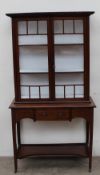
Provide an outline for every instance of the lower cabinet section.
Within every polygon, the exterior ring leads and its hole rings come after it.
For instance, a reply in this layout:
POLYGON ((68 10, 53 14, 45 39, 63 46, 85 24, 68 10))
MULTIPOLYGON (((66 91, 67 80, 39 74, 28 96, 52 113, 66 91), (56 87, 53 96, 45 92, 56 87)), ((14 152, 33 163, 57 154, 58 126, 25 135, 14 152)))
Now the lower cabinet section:
POLYGON ((27 157, 32 156, 66 156, 81 157, 85 157, 89 158, 89 171, 91 171, 92 167, 92 152, 93 132, 93 117, 94 108, 95 106, 93 102, 85 103, 86 102, 82 103, 81 104, 77 102, 78 103, 54 104, 26 104, 17 104, 13 103, 11 104, 12 120, 12 131, 13 137, 14 157, 14 162, 15 172, 17 172, 18 160, 18 159, 27 157), (34 120, 35 121, 60 121, 65 120, 65 121, 69 120, 70 121, 74 118, 78 118, 76 117, 84 118, 86 122, 85 121, 86 127, 86 139, 84 143, 74 143, 46 144, 22 144, 21 141, 20 129, 21 129, 20 121, 25 118, 30 118, 34 120))

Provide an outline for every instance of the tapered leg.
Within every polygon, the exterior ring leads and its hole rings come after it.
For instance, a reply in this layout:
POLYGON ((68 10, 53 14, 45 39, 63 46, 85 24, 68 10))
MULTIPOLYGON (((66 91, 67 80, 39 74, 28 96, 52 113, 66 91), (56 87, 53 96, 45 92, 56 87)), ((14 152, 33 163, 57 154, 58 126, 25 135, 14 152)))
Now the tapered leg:
POLYGON ((17 133, 18 143, 18 147, 19 149, 21 144, 20 131, 20 122, 17 122, 17 133))
POLYGON ((93 137, 93 109, 92 109, 90 123, 89 124, 90 130, 89 128, 90 133, 90 137, 89 146, 89 172, 91 172, 92 168, 92 151, 93 137))
POLYGON ((13 140, 13 144, 14 158, 14 171, 16 174, 17 170, 17 150, 16 137, 16 124, 14 116, 14 110, 12 109, 11 113, 12 111, 12 132, 13 140))
POLYGON ((86 121, 86 143, 88 146, 89 142, 89 123, 90 122, 86 121))

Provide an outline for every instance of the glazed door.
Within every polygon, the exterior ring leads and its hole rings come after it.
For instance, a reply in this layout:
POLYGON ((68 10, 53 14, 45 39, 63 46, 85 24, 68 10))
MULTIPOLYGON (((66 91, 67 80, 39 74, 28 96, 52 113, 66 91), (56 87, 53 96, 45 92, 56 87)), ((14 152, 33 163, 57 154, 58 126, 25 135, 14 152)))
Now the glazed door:
POLYGON ((18 32, 17 30, 18 36, 18 42, 19 62, 19 66, 18 73, 20 78, 19 79, 19 89, 20 94, 19 95, 21 100, 42 100, 49 99, 49 77, 48 70, 49 72, 48 63, 48 20, 46 19, 40 19, 42 20, 36 19, 25 19, 17 22, 18 28, 18 32))
POLYGON ((58 99, 75 99, 84 98, 84 33, 83 20, 78 18, 61 18, 59 19, 55 19, 53 23, 54 29, 54 52, 55 72, 55 98, 58 99))

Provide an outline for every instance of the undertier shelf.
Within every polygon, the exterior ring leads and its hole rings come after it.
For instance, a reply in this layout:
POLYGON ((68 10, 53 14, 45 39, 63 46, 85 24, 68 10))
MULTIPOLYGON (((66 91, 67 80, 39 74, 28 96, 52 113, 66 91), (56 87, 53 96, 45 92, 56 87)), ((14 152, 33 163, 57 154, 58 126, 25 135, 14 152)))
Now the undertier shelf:
POLYGON ((21 145, 17 152, 17 156, 18 158, 22 158, 30 156, 65 156, 80 157, 80 156, 84 157, 88 157, 88 148, 86 144, 87 143, 73 143, 69 144, 21 144, 21 145))

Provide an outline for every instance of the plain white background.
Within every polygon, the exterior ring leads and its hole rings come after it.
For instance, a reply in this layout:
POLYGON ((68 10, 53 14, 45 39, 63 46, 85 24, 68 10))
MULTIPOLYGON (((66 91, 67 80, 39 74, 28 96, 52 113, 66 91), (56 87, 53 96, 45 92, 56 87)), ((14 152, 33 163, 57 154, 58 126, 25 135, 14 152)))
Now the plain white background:
MULTIPOLYGON (((90 85, 91 85, 90 89, 90 93, 93 98, 95 102, 97 107, 94 113, 94 131, 93 154, 95 156, 100 156, 100 115, 100 58, 100 8, 99 1, 95 0, 64 0, 27 0, 29 1, 21 0, 0 0, 0 156, 13 156, 12 135, 11 118, 10 111, 8 108, 11 102, 14 97, 13 74, 12 46, 11 23, 11 19, 4 15, 7 13, 24 12, 60 11, 95 11, 95 14, 91 16, 90 25, 91 29, 90 34, 90 47, 91 51, 90 54, 91 66, 90 64, 91 70, 90 69, 91 74, 90 85)), ((44 143, 65 142, 72 141, 70 142, 79 141, 84 141, 85 139, 84 121, 81 121, 77 119, 72 121, 72 123, 68 122, 52 122, 48 123, 44 122, 40 123, 39 121, 34 124, 31 120, 22 123, 22 142, 39 143, 44 143)))

